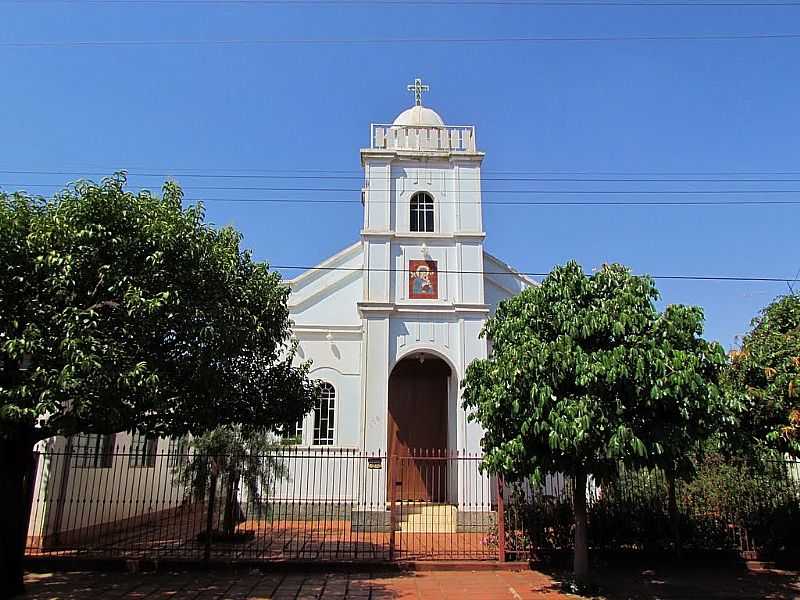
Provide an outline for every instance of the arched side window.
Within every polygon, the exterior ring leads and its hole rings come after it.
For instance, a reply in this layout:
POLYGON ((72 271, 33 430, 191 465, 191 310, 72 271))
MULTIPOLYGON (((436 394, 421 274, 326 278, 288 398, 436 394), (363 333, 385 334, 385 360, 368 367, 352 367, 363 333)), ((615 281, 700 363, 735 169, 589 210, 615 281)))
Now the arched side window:
POLYGON ((315 404, 314 413, 313 445, 318 445, 322 446, 334 444, 335 436, 335 426, 336 394, 335 389, 329 382, 324 382, 321 387, 321 393, 315 404))
POLYGON ((420 192, 413 195, 410 201, 410 231, 415 232, 434 232, 434 202, 432 196, 425 192, 420 192))

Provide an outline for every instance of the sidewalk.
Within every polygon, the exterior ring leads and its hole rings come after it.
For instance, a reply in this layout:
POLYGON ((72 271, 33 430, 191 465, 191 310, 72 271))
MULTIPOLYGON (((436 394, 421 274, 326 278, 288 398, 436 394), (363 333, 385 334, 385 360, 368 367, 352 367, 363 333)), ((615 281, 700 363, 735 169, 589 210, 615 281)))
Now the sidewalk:
POLYGON ((337 573, 333 574, 262 573, 255 571, 240 573, 229 571, 205 573, 144 573, 140 574, 83 572, 69 573, 29 574, 26 578, 28 593, 24 598, 31 600, 86 600, 117 599, 224 600, 414 600, 565 600, 565 596, 548 589, 554 582, 541 572, 527 571, 466 571, 360 574, 337 573))
MULTIPOLYGON (((147 573, 95 572, 31 573, 26 578, 28 590, 25 600, 168 600, 493 600, 570 600, 578 597, 557 592, 558 584, 547 574, 533 570, 511 571, 432 571, 377 573, 272 572, 220 570, 208 572, 169 572, 147 573)), ((596 574, 602 593, 597 600, 800 600, 800 574, 795 571, 705 566, 655 567, 649 569, 618 565, 599 568, 596 574)))

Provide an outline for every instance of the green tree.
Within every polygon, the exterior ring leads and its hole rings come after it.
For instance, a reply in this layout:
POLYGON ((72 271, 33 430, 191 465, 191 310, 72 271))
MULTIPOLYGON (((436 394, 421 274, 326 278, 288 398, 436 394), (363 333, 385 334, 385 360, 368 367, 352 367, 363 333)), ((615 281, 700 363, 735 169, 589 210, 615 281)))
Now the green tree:
POLYGON ((702 339, 704 316, 700 307, 677 305, 670 305, 658 317, 653 326, 653 334, 648 341, 652 348, 653 358, 650 362, 651 394, 653 413, 642 435, 649 440, 652 450, 645 458, 643 466, 663 469, 667 481, 668 501, 675 551, 680 552, 680 528, 676 494, 676 480, 689 480, 694 476, 698 459, 713 438, 723 429, 735 425, 738 407, 730 401, 730 396, 722 393, 719 382, 726 363, 725 353, 720 344, 702 339))
POLYGON ((80 182, 49 200, 21 194, 0 195, 0 470, 0 530, 0 588, 10 593, 21 589, 26 486, 35 442, 56 435, 68 436, 78 432, 109 433, 134 429, 147 434, 176 436, 202 433, 219 425, 243 423, 272 430, 294 422, 311 408, 317 386, 307 378, 307 366, 295 366, 287 302, 288 290, 278 275, 240 249, 241 235, 231 228, 215 228, 205 222, 201 205, 183 209, 181 188, 172 183, 165 184, 162 198, 145 191, 134 194, 126 190, 124 174, 96 183, 80 182))
POLYGON ((639 466, 667 455, 667 444, 693 435, 680 427, 691 417, 683 405, 686 382, 698 386, 693 399, 699 402, 708 375, 704 370, 720 360, 720 350, 711 346, 669 342, 687 327, 695 334, 699 313, 676 308, 661 316, 653 305, 658 295, 652 278, 634 276, 621 265, 605 265, 592 275, 585 275, 574 261, 554 269, 541 283, 500 304, 495 315, 489 319, 483 332, 493 344, 489 358, 471 363, 464 381, 464 406, 484 428, 485 466, 512 481, 530 478, 538 481, 546 473, 561 472, 572 476, 574 492, 574 574, 580 582, 588 577, 586 491, 589 474, 600 480, 612 477, 619 465, 639 466), (658 420, 679 421, 677 429, 665 428, 658 420))
MULTIPOLYGON (((199 496, 208 491, 209 502, 213 502, 217 489, 222 488, 222 512, 221 533, 230 539, 235 534, 236 526, 244 517, 239 504, 238 493, 240 486, 243 482, 252 506, 263 505, 268 499, 267 494, 276 480, 285 477, 288 473, 287 465, 276 455, 277 446, 271 433, 261 430, 252 431, 238 426, 227 426, 217 428, 191 440, 191 451, 185 462, 179 463, 175 470, 176 479, 199 496)), ((205 535, 213 535, 210 530, 205 535)))
POLYGON ((760 315, 752 321, 750 331, 744 336, 740 350, 731 353, 731 364, 726 376, 726 384, 735 401, 741 405, 742 419, 734 433, 741 435, 731 435, 733 449, 750 448, 787 453, 795 457, 800 457, 800 295, 787 295, 779 298, 762 310, 760 315))

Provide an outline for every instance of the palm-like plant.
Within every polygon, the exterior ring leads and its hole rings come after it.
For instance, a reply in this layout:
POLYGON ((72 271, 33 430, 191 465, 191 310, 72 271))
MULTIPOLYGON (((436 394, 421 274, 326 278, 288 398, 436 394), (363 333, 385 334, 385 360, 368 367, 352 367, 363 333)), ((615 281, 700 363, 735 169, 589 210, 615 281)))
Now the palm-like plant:
POLYGON ((241 426, 224 426, 191 440, 191 451, 186 461, 175 468, 176 479, 194 492, 196 496, 202 496, 208 489, 212 512, 216 494, 221 494, 222 510, 221 534, 226 537, 233 537, 238 524, 244 521, 246 517, 239 501, 239 487, 243 483, 251 502, 263 505, 267 501, 269 491, 276 480, 288 476, 287 466, 276 454, 277 445, 272 434, 262 431, 245 431, 241 426))

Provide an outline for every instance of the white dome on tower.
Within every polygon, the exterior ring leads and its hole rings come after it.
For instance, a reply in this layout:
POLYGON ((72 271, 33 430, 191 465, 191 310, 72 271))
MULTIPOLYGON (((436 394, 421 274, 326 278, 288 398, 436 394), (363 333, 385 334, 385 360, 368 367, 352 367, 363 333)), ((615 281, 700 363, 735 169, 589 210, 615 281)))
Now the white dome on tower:
POLYGON ((416 105, 404 111, 393 121, 393 125, 398 126, 433 127, 444 127, 445 125, 441 117, 432 109, 420 105, 416 105))

